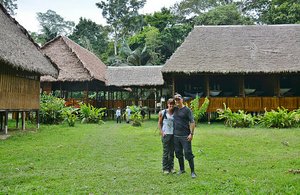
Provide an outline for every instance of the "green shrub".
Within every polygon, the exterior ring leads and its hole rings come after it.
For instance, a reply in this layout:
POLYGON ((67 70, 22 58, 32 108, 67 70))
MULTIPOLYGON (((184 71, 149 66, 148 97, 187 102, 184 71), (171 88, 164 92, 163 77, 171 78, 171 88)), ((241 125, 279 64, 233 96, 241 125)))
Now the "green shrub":
POLYGON ((102 118, 104 115, 104 110, 107 108, 96 108, 93 106, 89 104, 80 104, 80 108, 79 113, 80 113, 81 123, 96 123, 101 124, 103 123, 102 118))
POLYGON ((191 101, 190 105, 191 109, 193 112, 195 123, 197 123, 204 115, 205 117, 205 114, 208 108, 209 104, 209 99, 206 97, 203 103, 199 109, 199 99, 200 99, 197 95, 195 99, 191 101))
POLYGON ((283 108, 278 107, 277 110, 278 111, 272 110, 268 112, 266 109, 264 115, 260 116, 259 119, 259 124, 260 124, 265 127, 272 128, 288 128, 295 127, 299 126, 300 120, 300 109, 294 111, 290 111, 290 112, 286 109, 282 107, 283 108))
POLYGON ((62 110, 63 112, 65 102, 63 99, 50 95, 44 93, 41 95, 40 102, 40 122, 46 124, 57 124, 63 121, 62 110))
POLYGON ((68 107, 64 108, 64 109, 62 113, 63 116, 65 121, 67 121, 68 125, 72 127, 76 126, 75 125, 75 123, 78 117, 77 116, 78 108, 68 107))
POLYGON ((130 106, 131 114, 131 120, 133 121, 132 126, 140 126, 143 124, 141 123, 142 119, 141 111, 140 107, 138 107, 134 105, 132 106, 130 106))
POLYGON ((224 102, 224 110, 220 109, 216 111, 219 115, 217 119, 224 120, 225 120, 224 123, 226 126, 237 128, 250 127, 254 125, 255 123, 256 118, 251 115, 252 114, 247 114, 247 113, 241 110, 240 110, 237 112, 232 112, 230 108, 225 106, 227 105, 224 102))

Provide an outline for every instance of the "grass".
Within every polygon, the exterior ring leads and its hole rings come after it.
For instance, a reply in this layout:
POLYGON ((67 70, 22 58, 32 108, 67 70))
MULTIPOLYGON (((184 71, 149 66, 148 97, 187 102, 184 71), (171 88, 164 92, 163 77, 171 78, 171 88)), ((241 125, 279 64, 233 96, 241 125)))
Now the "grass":
MULTIPOLYGON (((155 120, 150 120, 143 123, 143 127, 133 127, 125 123, 117 124, 111 120, 102 125, 84 124, 77 124, 73 128, 66 125, 43 126, 37 131, 8 131, 13 135, 6 140, 0 140, 0 194, 206 194, 300 194, 300 174, 293 174, 289 172, 290 169, 295 170, 300 169, 300 129, 265 129, 261 128, 245 129, 234 129, 225 127, 221 124, 198 124, 193 142, 193 151, 195 155, 195 162, 197 178, 191 180, 187 161, 186 166, 187 173, 181 176, 173 175, 161 175, 161 163, 162 147, 155 120)), ((176 169, 179 165, 175 160, 176 169)))

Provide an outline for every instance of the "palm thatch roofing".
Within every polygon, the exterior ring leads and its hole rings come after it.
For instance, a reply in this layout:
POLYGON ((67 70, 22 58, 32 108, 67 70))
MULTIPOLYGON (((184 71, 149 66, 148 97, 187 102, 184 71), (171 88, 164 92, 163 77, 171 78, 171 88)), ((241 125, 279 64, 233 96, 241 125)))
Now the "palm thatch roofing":
POLYGON ((108 67, 107 72, 107 85, 110 86, 124 87, 147 86, 161 86, 165 83, 164 82, 161 71, 162 66, 124 66, 120 67, 108 67))
POLYGON ((17 21, 10 16, 5 8, 0 3, 0 63, 6 64, 12 67, 12 68, 36 73, 40 75, 51 75, 55 77, 58 75, 58 70, 54 63, 53 65, 50 60, 46 58, 40 50, 39 46, 34 42, 25 28, 20 25, 17 21))
POLYGON ((98 81, 105 82, 105 78, 106 66, 98 57, 91 52, 77 44, 75 42, 64 36, 59 36, 45 44, 42 48, 42 51, 53 61, 57 64, 60 70, 59 75, 57 79, 47 76, 41 78, 41 81, 46 82, 73 82, 80 81, 78 82, 93 81, 98 81))
POLYGON ((252 73, 300 73, 300 25, 252 25, 250 26, 196 26, 181 45, 166 63, 162 70, 163 73, 184 73, 188 74, 195 73, 222 73, 220 74, 233 73, 243 74, 252 73))

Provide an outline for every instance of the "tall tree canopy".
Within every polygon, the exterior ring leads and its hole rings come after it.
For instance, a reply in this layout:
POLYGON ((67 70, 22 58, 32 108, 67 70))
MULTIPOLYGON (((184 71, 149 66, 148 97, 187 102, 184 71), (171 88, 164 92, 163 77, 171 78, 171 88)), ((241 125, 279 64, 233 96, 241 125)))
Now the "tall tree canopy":
POLYGON ((115 55, 117 55, 118 54, 117 49, 118 42, 120 38, 124 39, 125 38, 131 33, 135 30, 139 23, 142 25, 141 17, 140 16, 138 12, 138 10, 142 8, 145 4, 147 0, 121 0, 123 1, 117 0, 105 0, 98 3, 96 3, 96 6, 102 10, 102 14, 105 19, 106 19, 107 23, 111 25, 113 29, 113 35, 115 44, 114 45, 115 51, 115 55))
POLYGON ((42 42, 46 42, 54 38, 59 35, 67 35, 71 33, 75 24, 73 21, 65 21, 63 17, 62 17, 54 11, 52 10, 48 10, 44 13, 38 12, 37 14, 37 18, 40 24, 41 28, 41 34, 39 34, 40 38, 39 40, 42 42))
POLYGON ((205 13, 201 14, 197 17, 195 19, 195 25, 242 25, 247 25, 254 24, 254 22, 248 17, 242 15, 238 8, 235 4, 229 4, 227 5, 219 6, 205 13))
POLYGON ((246 0, 244 3, 244 11, 250 15, 252 15, 255 20, 259 23, 268 24, 291 24, 300 23, 300 1, 298 0, 257 0, 259 1, 246 0))
POLYGON ((99 57, 103 60, 107 60, 107 56, 105 55, 109 40, 108 39, 108 34, 110 29, 108 27, 104 27, 101 25, 99 25, 92 21, 88 19, 82 18, 80 18, 79 22, 75 27, 73 33, 68 37, 71 39, 76 42, 76 43, 89 50, 99 57))
POLYGON ((10 15, 14 15, 16 14, 15 11, 18 7, 17 6, 17 0, 0 0, 0 4, 2 4, 7 10, 10 15))
POLYGON ((183 0, 178 3, 175 4, 172 9, 174 10, 177 15, 181 15, 186 17, 193 16, 197 16, 210 10, 213 8, 217 7, 217 6, 229 4, 233 2, 233 0, 183 0))

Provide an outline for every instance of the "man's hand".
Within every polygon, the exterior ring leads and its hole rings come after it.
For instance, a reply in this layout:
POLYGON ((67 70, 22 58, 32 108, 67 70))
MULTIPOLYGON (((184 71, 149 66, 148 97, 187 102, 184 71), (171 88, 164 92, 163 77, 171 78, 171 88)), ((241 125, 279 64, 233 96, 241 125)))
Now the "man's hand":
POLYGON ((192 141, 193 137, 192 133, 191 135, 190 133, 188 137, 187 138, 187 139, 189 142, 192 141))

